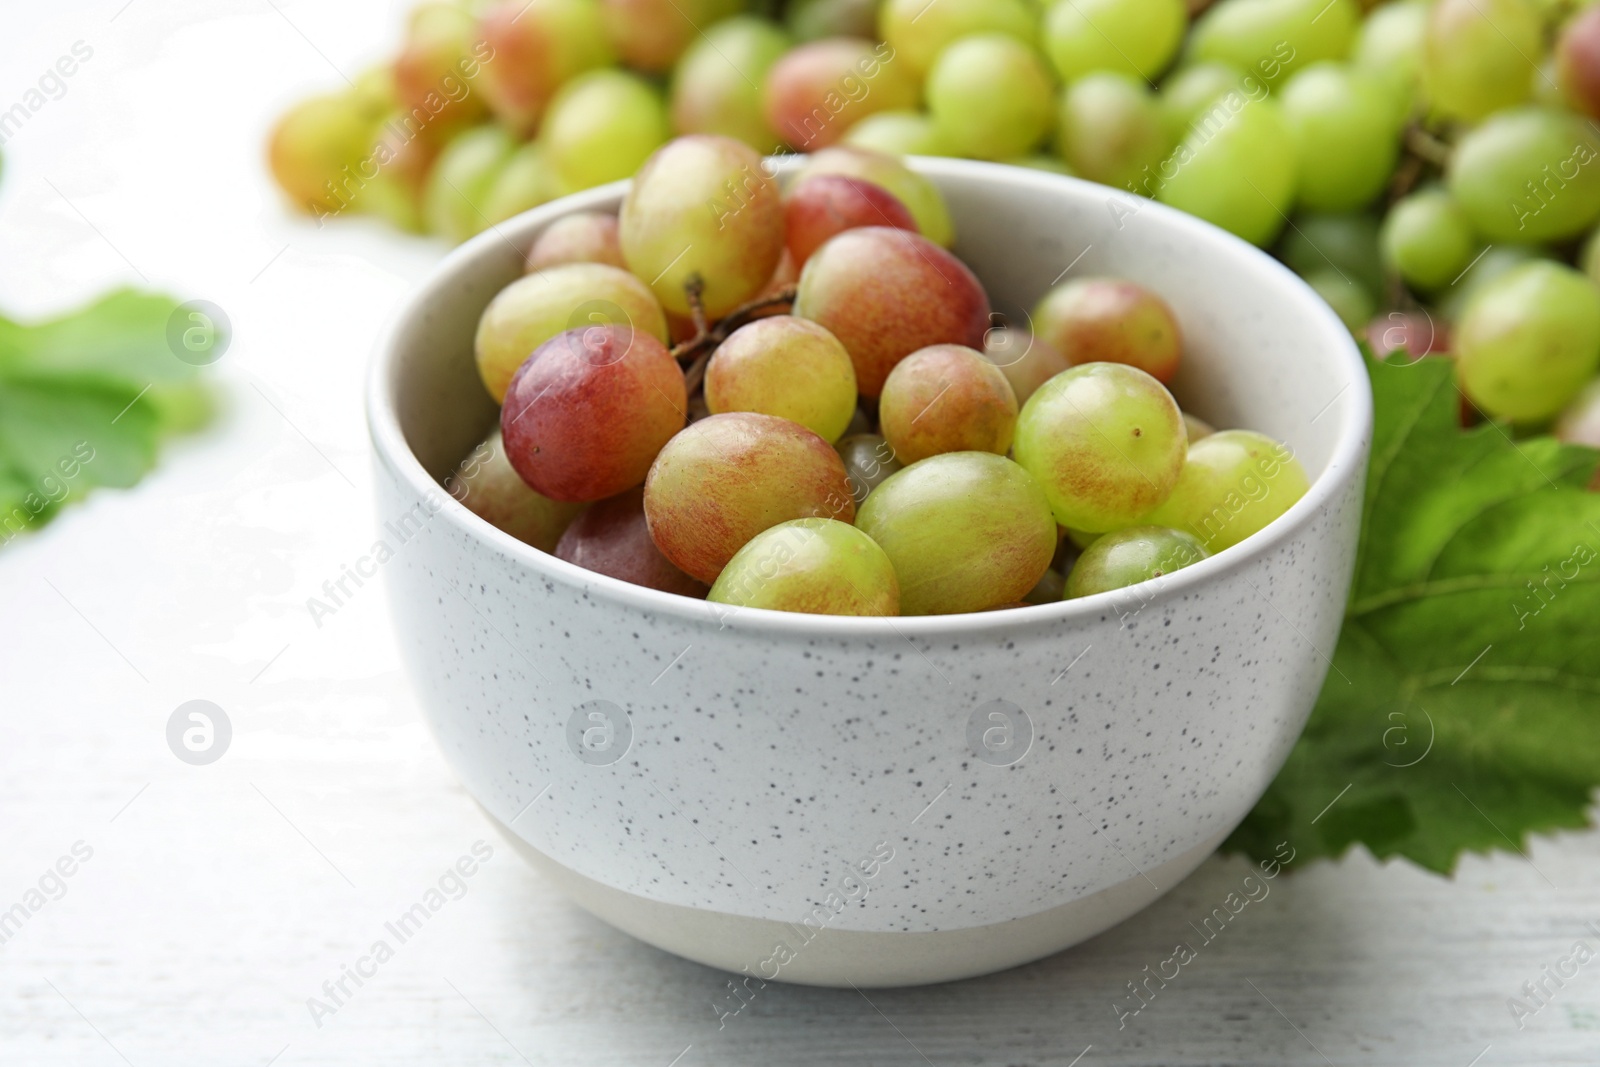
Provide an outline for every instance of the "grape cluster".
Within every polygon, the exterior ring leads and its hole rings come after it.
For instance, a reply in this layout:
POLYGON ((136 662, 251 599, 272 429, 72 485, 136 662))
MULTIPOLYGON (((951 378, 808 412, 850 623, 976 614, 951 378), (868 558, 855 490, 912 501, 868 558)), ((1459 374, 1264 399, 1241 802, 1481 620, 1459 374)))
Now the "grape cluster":
POLYGON ((542 231, 528 252, 528 272, 498 293, 483 312, 474 345, 480 378, 501 406, 499 425, 453 490, 470 508, 510 534, 585 568, 644 586, 728 605, 825 614, 874 615, 962 613, 1093 594, 1156 578, 1238 542, 1277 518, 1306 491, 1306 476, 1285 446, 1251 431, 1216 431, 1183 411, 1166 387, 1182 359, 1181 327, 1162 298, 1127 279, 1075 278, 1047 291, 1032 315, 1036 333, 996 326, 984 284, 918 222, 919 212, 949 242, 949 215, 936 188, 890 156, 842 145, 815 153, 783 189, 758 151, 730 137, 697 133, 668 142, 645 161, 616 215, 570 214, 542 231))

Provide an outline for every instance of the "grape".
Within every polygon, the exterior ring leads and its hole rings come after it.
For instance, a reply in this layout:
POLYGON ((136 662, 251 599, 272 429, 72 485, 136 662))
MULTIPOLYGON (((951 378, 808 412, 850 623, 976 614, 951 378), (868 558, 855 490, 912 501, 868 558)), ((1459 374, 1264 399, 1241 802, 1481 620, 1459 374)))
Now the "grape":
POLYGON ((1026 153, 1044 139, 1055 113, 1054 91, 1050 75, 1032 47, 1006 34, 993 33, 965 38, 940 51, 925 85, 928 108, 943 139, 958 155, 994 160, 1026 153))
POLYGON ((1153 176, 1145 178, 1154 188, 1143 187, 1138 191, 1153 192, 1161 202, 1184 210, 1258 245, 1268 243, 1282 228, 1295 191, 1297 169, 1289 127, 1276 105, 1268 99, 1246 101, 1236 110, 1230 109, 1231 96, 1207 114, 1153 176))
POLYGON ((1186 56, 1189 60, 1226 62, 1249 74, 1259 76, 1270 88, 1291 72, 1321 60, 1342 60, 1349 54, 1360 22, 1360 6, 1351 0, 1220 0, 1198 19, 1188 42, 1186 56))
POLYGON ((1385 260, 1409 286, 1424 292, 1439 289, 1453 282, 1469 264, 1474 254, 1475 237, 1464 213, 1447 191, 1441 188, 1429 188, 1412 193, 1393 205, 1384 221, 1381 240, 1385 260))
POLYGON ((781 523, 757 534, 734 555, 718 577, 709 594, 709 601, 737 606, 832 615, 882 616, 899 614, 899 587, 895 571, 884 551, 866 535, 852 525, 829 518, 803 518, 781 523))
POLYGON ((342 189, 373 146, 374 124, 357 99, 347 95, 313 97, 294 106, 278 122, 269 140, 269 163, 277 182, 299 209, 319 214, 343 210, 342 189))
POLYGON ((1099 72, 1085 76, 1066 88, 1061 95, 1057 141, 1060 153, 1076 173, 1091 180, 1119 187, 1131 187, 1146 169, 1159 165, 1172 148, 1157 100, 1144 84, 1117 72, 1099 72))
POLYGON ((1182 417, 1185 429, 1186 440, 1190 445, 1199 440, 1218 432, 1210 423, 1188 412, 1183 412, 1182 417))
POLYGON ((731 137, 763 152, 776 149, 782 139, 765 118, 761 88, 769 71, 789 47, 788 35, 773 22, 752 16, 739 16, 714 25, 688 49, 674 71, 670 95, 673 126, 678 133, 708 133, 731 137))
POLYGON ((1063 598, 1072 599, 1107 592, 1164 576, 1206 558, 1208 554, 1198 541, 1187 534, 1158 526, 1144 525, 1105 534, 1084 550, 1066 579, 1063 598))
POLYGON ((1459 321, 1467 304, 1475 293, 1489 282, 1524 264, 1548 258, 1548 252, 1533 246, 1508 245, 1488 247, 1449 287, 1448 296, 1439 308, 1445 320, 1452 322, 1459 321))
POLYGON ((1346 275, 1330 269, 1307 272, 1302 279, 1330 305, 1348 329, 1355 333, 1364 330, 1376 311, 1376 302, 1372 293, 1346 275))
POLYGON ((1042 577, 1056 550, 1057 532, 1045 495, 1038 483, 1014 462, 988 452, 954 452, 931 457, 893 474, 868 495, 855 524, 886 552, 899 579, 903 615, 943 614, 980 611, 1019 601, 1042 577))
POLYGON ((859 148, 841 146, 822 150, 810 156, 792 179, 795 184, 817 174, 839 174, 864 180, 883 187, 904 204, 916 221, 918 230, 929 240, 947 248, 953 243, 954 235, 949 213, 941 195, 933 183, 891 156, 859 148))
POLYGON ((985 335, 983 354, 1002 371, 1011 386, 1019 404, 1024 403, 1045 381, 1072 365, 1066 356, 1052 344, 1026 331, 1014 327, 991 328, 985 335))
POLYGON ((442 151, 429 175, 422 199, 422 214, 429 230, 459 242, 485 229, 491 223, 486 211, 488 198, 498 177, 518 147, 515 141, 504 129, 494 125, 485 125, 458 134, 442 151))
POLYGON ((1467 398, 1489 417, 1531 422, 1555 416, 1600 366, 1600 291, 1586 275, 1558 263, 1538 262, 1522 265, 1481 286, 1470 298, 1456 327, 1454 348, 1458 381, 1467 398))
POLYGON ((856 510, 841 458, 827 442, 795 422, 759 413, 739 412, 712 415, 695 423, 676 436, 662 449, 646 479, 644 501, 652 538, 668 559, 687 573, 708 583, 713 582, 736 552, 760 532, 790 519, 818 517, 852 521, 856 510))
POLYGON ((765 84, 765 111, 768 122, 790 146, 802 151, 813 151, 836 143, 853 123, 872 113, 915 107, 918 95, 917 83, 903 64, 896 64, 892 48, 863 38, 836 37, 811 42, 792 49, 770 69, 765 84))
POLYGON ((480 375, 494 400, 501 401, 511 378, 536 349, 562 332, 579 327, 622 326, 660 341, 667 337, 666 323, 659 304, 644 283, 623 270, 599 263, 572 263, 549 268, 514 281, 493 298, 480 319, 475 340, 475 358, 480 375))
POLYGON ((735 0, 600 0, 605 29, 618 54, 628 66, 649 73, 659 73, 669 70, 699 33, 698 27, 707 26, 739 11, 742 5, 735 0))
POLYGON ((1047 381, 1021 409, 1012 450, 1017 462, 1040 482, 1060 525, 1090 532, 1102 532, 1130 525, 1166 499, 1177 482, 1186 451, 1185 431, 1179 407, 1159 381, 1135 367, 1111 363, 1093 363, 1075 367, 1047 381))
POLYGON ((1070 84, 1091 71, 1112 70, 1149 82, 1162 72, 1176 53, 1188 22, 1183 0, 1058 0, 1045 11, 1040 40, 1062 82, 1070 84))
POLYGON ((1034 309, 1032 319, 1035 332, 1075 365, 1102 362, 1125 364, 1138 368, 1165 384, 1177 373, 1182 350, 1181 332, 1171 308, 1156 294, 1128 280, 1105 277, 1090 277, 1066 281, 1047 292, 1034 309))
POLYGON ((500 417, 508 459, 531 488, 555 500, 588 501, 604 499, 642 482, 660 450, 686 423, 687 396, 683 373, 666 348, 654 337, 621 325, 602 325, 564 331, 540 345, 519 369, 508 387, 500 417))
POLYGON ((1461 139, 1454 149, 1447 173, 1447 185, 1475 230, 1490 240, 1525 243, 1575 236, 1600 216, 1600 140, 1586 123, 1567 112, 1531 107, 1496 113, 1461 139))
POLYGON ((918 111, 881 111, 865 117, 851 126, 842 139, 841 144, 894 155, 950 155, 950 150, 931 117, 918 111))
POLYGON ((1003 33, 1029 45, 1035 41, 1035 14, 1025 0, 915 0, 884 0, 877 17, 877 35, 893 47, 897 61, 903 62, 920 78, 933 67, 936 58, 946 47, 960 40, 977 34, 1003 33))
POLYGON ((700 280, 705 313, 712 319, 720 318, 758 293, 776 268, 784 243, 783 211, 779 187, 767 171, 759 153, 739 141, 710 135, 692 135, 676 139, 654 154, 636 176, 623 202, 620 217, 621 246, 630 268, 640 277, 653 279, 651 287, 668 311, 682 315, 691 314, 685 287, 693 278, 700 280))
POLYGON ((1562 30, 1556 47, 1557 79, 1565 98, 1573 108, 1600 119, 1600 9, 1588 7, 1575 16, 1562 30))
POLYGON ((878 0, 794 0, 786 5, 785 21, 795 40, 809 42, 825 38, 844 37, 869 38, 875 36, 878 0))
POLYGON ((738 328, 714 352, 706 368, 704 383, 706 402, 711 413, 746 411, 776 416, 796 422, 830 442, 840 438, 856 411, 857 395, 851 357, 837 338, 816 323, 784 314, 761 319, 738 328))
POLYGON ((1583 445, 1590 448, 1600 449, 1600 378, 1588 383, 1566 407, 1556 422, 1553 431, 1554 436, 1563 443, 1583 445))
POLYGON ((1167 527, 1193 536, 1212 554, 1239 543, 1283 514, 1303 496, 1309 484, 1303 469, 1288 447, 1254 431, 1228 430, 1216 432, 1192 444, 1175 487, 1163 503, 1140 519, 1142 524, 1167 527))
POLYGON ((549 169, 545 162, 542 146, 534 141, 521 146, 508 157, 489 186, 483 202, 482 212, 487 225, 498 224, 548 201, 553 195, 549 169))
POLYGON ((1579 268, 1589 276, 1590 280, 1600 286, 1600 229, 1595 229, 1584 242, 1579 254, 1578 263, 1579 268))
POLYGON ((1370 292, 1382 292, 1386 282, 1385 268, 1380 248, 1380 224, 1375 216, 1362 212, 1340 213, 1308 213, 1298 214, 1292 227, 1284 233, 1279 249, 1280 256, 1296 273, 1304 275, 1320 270, 1330 270, 1346 276, 1370 292))
POLYGON ((890 476, 905 467, 883 436, 863 431, 856 431, 840 440, 835 447, 844 463, 853 498, 858 506, 864 501, 869 493, 890 476))
POLYGON ((376 120, 398 109, 399 103, 393 64, 379 64, 370 67, 358 74, 349 91, 349 97, 368 119, 376 120))
POLYGON ((1403 119, 1415 100, 1420 78, 1420 65, 1431 0, 1399 0, 1374 8, 1362 23, 1350 58, 1354 67, 1384 82, 1394 103, 1397 120, 1403 119))
POLYGON ((484 63, 477 82, 491 112, 500 123, 520 137, 531 137, 537 130, 549 102, 561 85, 584 72, 612 65, 616 57, 604 32, 600 6, 595 0, 496 0, 481 17, 479 28, 482 38, 493 51, 491 60, 484 63))
POLYGON ((630 176, 669 136, 668 123, 660 96, 651 85, 635 75, 616 70, 599 70, 583 74, 564 85, 550 103, 540 135, 558 190, 562 195, 630 176))
POLYGON ((1397 163, 1399 148, 1393 101, 1381 82, 1347 66, 1326 62, 1304 67, 1281 86, 1278 95, 1280 108, 1292 136, 1299 165, 1298 203, 1303 207, 1321 211, 1341 211, 1363 206, 1379 196, 1397 163))
POLYGON ((1529 94, 1531 57, 1542 54, 1538 16, 1525 0, 1436 0, 1430 13, 1423 39, 1420 67, 1424 89, 1432 108, 1450 117, 1473 121, 1524 101, 1529 94))
POLYGON ((1385 316, 1374 319, 1367 327, 1366 337, 1376 356, 1381 359, 1402 350, 1414 359, 1433 353, 1449 352, 1450 342, 1447 329, 1425 310, 1413 312, 1391 311, 1385 316))
POLYGON ((884 383, 879 406, 880 429, 899 459, 907 465, 939 453, 979 451, 1004 455, 1010 448, 1018 411, 1017 397, 1001 370, 973 349, 942 343, 914 351, 895 366, 884 383))
POLYGON ((544 552, 553 552, 564 531, 583 508, 583 504, 551 500, 529 488, 509 462, 503 446, 501 431, 497 428, 458 467, 445 484, 446 490, 472 512, 502 531, 544 552))
POLYGON ((884 226, 916 232, 916 222, 903 204, 879 185, 841 175, 816 175, 792 185, 785 197, 786 246, 792 262, 802 268, 813 252, 829 239, 844 230, 868 226, 884 226))
MULTIPOLYGON (((1176 70, 1161 86, 1158 103, 1169 142, 1176 143, 1188 136, 1192 124, 1230 92, 1241 92, 1246 77, 1243 71, 1229 63, 1215 62, 1201 62, 1176 70)), ((1256 80, 1257 96, 1264 91, 1264 83, 1256 80)))
POLYGON ((478 35, 476 21, 469 12, 449 2, 428 2, 417 7, 410 16, 405 41, 393 65, 393 89, 401 109, 416 115, 419 121, 443 129, 455 129, 481 120, 487 111, 482 95, 472 90, 483 65, 495 55, 478 35))
POLYGON ((636 486, 617 495, 594 503, 567 528, 553 550, 557 557, 585 569, 645 587, 698 599, 707 596, 706 585, 685 574, 669 562, 651 540, 643 507, 643 489, 636 486))
POLYGON ((1103 535, 1070 527, 1061 527, 1065 542, 1071 545, 1080 553, 1085 550, 1103 535))
POLYGON ((1044 574, 1032 589, 1023 598, 1023 605, 1037 605, 1054 603, 1064 598, 1065 582, 1063 575, 1052 566, 1044 574))
POLYGON ((616 216, 580 211, 554 221, 541 232, 530 249, 526 261, 527 272, 531 273, 567 263, 592 262, 627 269, 621 250, 616 216))
POLYGON ((941 343, 981 346, 989 318, 989 301, 980 282, 961 261, 920 235, 883 226, 847 230, 826 243, 812 255, 801 272, 793 314, 819 322, 843 342, 854 363, 858 390, 863 396, 876 397, 893 365, 917 349, 941 343))

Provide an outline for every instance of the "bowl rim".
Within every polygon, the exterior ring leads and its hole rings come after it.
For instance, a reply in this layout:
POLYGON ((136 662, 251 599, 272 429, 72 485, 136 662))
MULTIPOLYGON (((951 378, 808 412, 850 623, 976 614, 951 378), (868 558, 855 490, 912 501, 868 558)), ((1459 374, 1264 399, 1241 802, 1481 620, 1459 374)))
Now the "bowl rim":
MULTIPOLYGON (((432 478, 408 445, 395 408, 393 383, 402 332, 436 303, 453 295, 455 278, 465 266, 520 239, 560 217, 584 210, 606 210, 626 192, 628 178, 554 200, 493 226, 449 252, 392 312, 376 343, 367 374, 366 415, 376 458, 422 501, 435 494, 444 504, 435 516, 542 577, 614 600, 629 608, 725 628, 802 637, 980 637, 1028 627, 1097 620, 1130 589, 1151 587, 1140 609, 1183 596, 1214 580, 1247 568, 1308 527, 1363 470, 1374 422, 1370 379, 1357 343, 1334 311, 1289 268, 1259 248, 1210 223, 1158 202, 1139 197, 1138 212, 1201 241, 1223 242, 1307 298, 1309 316, 1334 337, 1335 358, 1343 363, 1352 381, 1328 405, 1347 395, 1331 455, 1302 498, 1266 527, 1233 546, 1152 582, 1069 600, 982 612, 919 616, 835 616, 716 604, 629 583, 567 562, 515 538, 470 511, 432 478)), ((1066 186, 1103 198, 1108 188, 1085 180, 1020 167, 955 158, 910 156, 903 159, 915 171, 935 179, 942 174, 1015 186, 1066 186)), ((775 165, 780 172, 794 164, 790 156, 775 165)))

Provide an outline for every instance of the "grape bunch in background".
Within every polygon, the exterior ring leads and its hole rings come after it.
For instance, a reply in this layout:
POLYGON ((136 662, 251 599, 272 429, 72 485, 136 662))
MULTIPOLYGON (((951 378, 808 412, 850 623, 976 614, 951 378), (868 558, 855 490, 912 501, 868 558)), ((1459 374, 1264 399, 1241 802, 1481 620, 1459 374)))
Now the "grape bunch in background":
POLYGON ((1600 204, 1600 11, 1559 0, 1400 0, 1369 7, 1355 0, 799 0, 775 10, 746 11, 739 0, 467 0, 423 4, 412 15, 400 54, 337 95, 307 100, 285 115, 271 139, 273 172, 294 201, 320 218, 358 211, 458 240, 554 197, 631 175, 670 136, 712 132, 764 152, 811 152, 839 143, 890 153, 966 156, 1074 174, 1118 189, 1108 209, 1126 215, 1146 196, 1195 214, 1273 251, 1319 291, 1351 329, 1378 349, 1453 355, 1467 420, 1486 415, 1525 430, 1552 426, 1561 438, 1600 446, 1600 247, 1594 235, 1600 204))

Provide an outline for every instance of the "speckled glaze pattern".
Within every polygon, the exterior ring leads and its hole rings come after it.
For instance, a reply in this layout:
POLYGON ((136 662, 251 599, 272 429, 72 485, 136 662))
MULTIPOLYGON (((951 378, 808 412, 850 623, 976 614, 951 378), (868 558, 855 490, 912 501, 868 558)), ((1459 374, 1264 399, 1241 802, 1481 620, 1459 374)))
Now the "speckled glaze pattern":
POLYGON ((621 188, 608 186, 534 211, 456 251, 401 316, 378 352, 370 398, 382 517, 425 516, 385 568, 402 645, 438 743, 475 799, 539 853, 586 878, 648 900, 750 918, 796 923, 832 898, 831 929, 880 933, 960 930, 1025 917, 1133 880, 1236 825, 1265 788, 1293 745, 1329 668, 1353 561, 1371 416, 1366 378, 1348 333, 1303 284, 1263 254, 1193 219, 1082 182, 980 164, 929 159, 917 165, 943 187, 961 236, 955 249, 986 282, 997 307, 1017 317, 1072 263, 1070 277, 1109 272, 1137 279, 1168 297, 1186 330, 1186 364, 1174 388, 1187 407, 1222 425, 1252 426, 1288 442, 1313 476, 1313 489, 1281 521, 1232 549, 1143 588, 1071 602, 963 617, 842 620, 727 609, 636 588, 570 566, 499 534, 442 492, 438 484, 490 424, 494 412, 471 370, 472 323, 492 295, 518 272, 516 251, 561 213, 614 206, 621 188))

